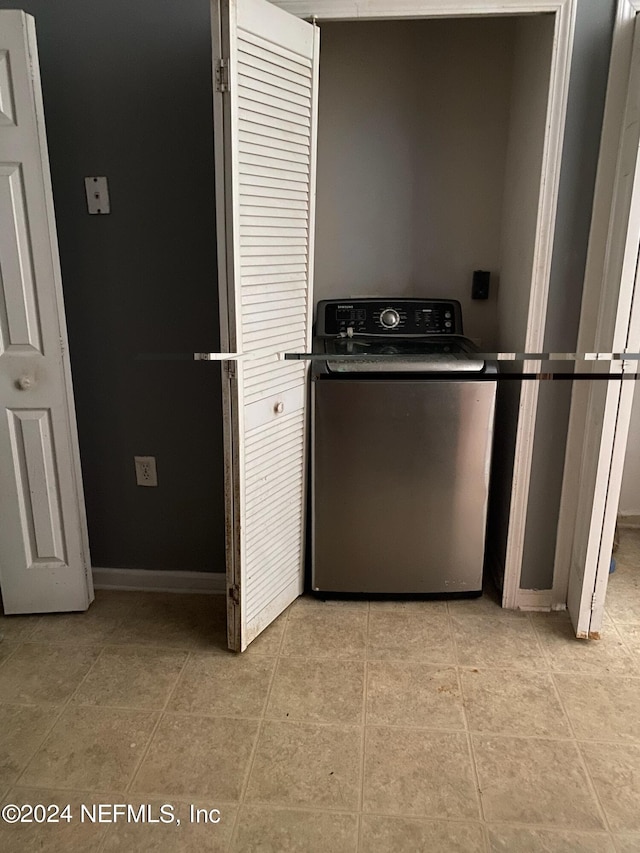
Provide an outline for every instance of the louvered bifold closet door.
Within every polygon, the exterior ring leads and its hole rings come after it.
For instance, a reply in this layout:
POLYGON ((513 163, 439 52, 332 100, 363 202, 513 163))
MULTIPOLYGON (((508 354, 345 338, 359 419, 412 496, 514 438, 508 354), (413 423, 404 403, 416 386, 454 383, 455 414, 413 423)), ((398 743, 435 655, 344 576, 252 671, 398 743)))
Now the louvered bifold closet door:
POLYGON ((233 473, 234 500, 228 571, 231 599, 230 646, 242 650, 303 591, 305 530, 307 363, 283 361, 278 355, 288 351, 307 352, 311 345, 312 297, 311 287, 315 192, 315 163, 319 29, 261 0, 240 0, 227 6, 229 49, 227 108, 226 190, 227 202, 227 271, 230 350, 244 354, 229 382, 230 408, 234 446, 233 473))

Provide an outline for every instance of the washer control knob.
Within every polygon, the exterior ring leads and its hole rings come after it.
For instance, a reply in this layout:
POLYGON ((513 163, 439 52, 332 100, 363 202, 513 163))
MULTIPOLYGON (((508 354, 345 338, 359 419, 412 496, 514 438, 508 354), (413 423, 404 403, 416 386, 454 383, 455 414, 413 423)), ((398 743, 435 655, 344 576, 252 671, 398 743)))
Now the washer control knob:
POLYGON ((398 312, 392 308, 387 308, 382 311, 380 317, 380 321, 383 327, 390 329, 398 326, 400 319, 398 312))

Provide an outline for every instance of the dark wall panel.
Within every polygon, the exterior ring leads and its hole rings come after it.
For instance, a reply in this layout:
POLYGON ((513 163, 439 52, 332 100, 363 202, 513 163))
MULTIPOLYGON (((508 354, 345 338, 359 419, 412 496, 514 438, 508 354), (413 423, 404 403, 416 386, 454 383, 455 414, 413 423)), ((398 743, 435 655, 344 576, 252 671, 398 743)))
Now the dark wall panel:
MULTIPOLYGON (((210 23, 208 0, 112 0, 102 3, 83 0, 24 0, 22 6, 36 21, 48 137, 93 566, 212 571, 224 570, 222 447, 219 368, 212 364, 188 362, 140 362, 137 354, 206 351, 218 348, 217 287, 215 240, 210 23), (91 216, 87 213, 83 177, 106 174, 110 183, 111 215, 91 216), (135 485, 133 455, 156 455, 159 488, 143 488, 135 485)), ((15 0, 0 0, 0 8, 16 8, 15 0)))

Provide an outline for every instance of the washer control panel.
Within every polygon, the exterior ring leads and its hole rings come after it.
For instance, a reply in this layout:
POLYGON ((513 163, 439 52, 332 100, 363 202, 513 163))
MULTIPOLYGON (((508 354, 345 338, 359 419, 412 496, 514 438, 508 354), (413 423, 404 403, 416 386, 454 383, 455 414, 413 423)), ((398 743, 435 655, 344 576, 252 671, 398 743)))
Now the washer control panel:
POLYGON ((424 335, 463 334, 460 302, 455 300, 435 299, 401 299, 358 298, 341 300, 322 300, 317 305, 316 334, 321 337, 333 337, 341 334, 356 335, 399 335, 403 336, 424 335))

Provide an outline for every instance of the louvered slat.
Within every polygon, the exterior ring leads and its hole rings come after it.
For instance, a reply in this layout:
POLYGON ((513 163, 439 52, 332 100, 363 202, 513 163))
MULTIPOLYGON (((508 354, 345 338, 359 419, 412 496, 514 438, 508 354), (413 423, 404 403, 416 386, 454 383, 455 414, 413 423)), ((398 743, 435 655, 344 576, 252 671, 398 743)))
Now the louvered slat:
POLYGON ((241 246, 244 238, 253 238, 264 237, 277 239, 279 237, 302 237, 308 241, 308 229, 304 223, 298 223, 294 227, 279 225, 272 225, 259 227, 255 226, 244 226, 242 240, 238 240, 241 246))
POLYGON ((311 126, 311 120, 307 117, 288 110, 283 110, 263 102, 256 94, 255 98, 246 99, 239 117, 260 121, 266 126, 286 128, 298 133, 306 135, 311 126))
POLYGON ((253 315, 247 313, 243 318, 243 329, 249 334, 256 332, 256 324, 265 329, 281 329, 289 324, 294 322, 299 313, 296 309, 289 309, 280 313, 266 312, 261 316, 257 314, 253 315))
MULTIPOLYGON (((249 491, 253 487, 262 487, 277 483, 283 474, 282 470, 281 459, 277 454, 273 453, 269 456, 261 456, 254 466, 247 460, 247 466, 254 469, 246 476, 246 486, 249 491)), ((297 447, 299 451, 302 447, 303 441, 301 436, 297 447)))
POLYGON ((259 90, 259 88, 249 85, 243 84, 241 79, 239 83, 240 94, 249 102, 249 108, 257 112, 258 105, 263 109, 268 108, 273 115, 291 122, 300 124, 305 126, 306 122, 310 122, 310 114, 308 110, 304 108, 297 110, 292 108, 300 105, 294 104, 290 104, 288 100, 275 94, 271 94, 259 90))
POLYGON ((253 246, 245 246, 243 252, 243 257, 259 257, 259 258, 287 256, 292 255, 302 257, 306 263, 306 246, 292 245, 286 243, 284 244, 253 246))
POLYGON ((241 58, 244 63, 262 67, 275 74, 277 73, 284 77, 288 74, 294 75, 296 79, 300 77, 310 82, 313 78, 312 69, 305 59, 300 57, 287 56, 279 51, 274 51, 272 46, 265 42, 260 43, 253 41, 249 33, 240 33, 238 42, 241 52, 241 58))
MULTIPOLYGON (((250 564, 255 561, 263 560, 267 554, 269 559, 281 559, 301 535, 300 526, 300 512, 284 516, 270 525, 267 535, 262 537, 258 537, 247 547, 246 554, 250 564), (278 548, 273 547, 268 540, 275 540, 280 544, 278 548)), ((257 591, 258 584, 255 584, 255 591, 257 591)))
POLYGON ((241 155, 241 160, 244 160, 245 155, 254 155, 263 158, 262 162, 267 162, 264 158, 264 152, 268 150, 270 159, 275 161, 280 160, 292 166, 295 164, 307 165, 309 161, 309 153, 303 150, 297 151, 285 150, 276 146, 267 146, 262 142, 255 143, 240 135, 238 149, 241 155))
POLYGON ((277 525, 283 521, 293 520, 294 524, 299 524, 302 519, 303 511, 301 506, 292 507, 291 503, 281 503, 277 509, 278 511, 273 514, 263 514, 259 522, 252 525, 251 530, 251 535, 247 537, 247 541, 248 549, 254 543, 263 539, 277 525))
POLYGON ((299 311, 306 308, 306 304, 303 296, 292 295, 280 292, 257 296, 250 293, 243 295, 242 304, 246 307, 246 311, 249 312, 263 308, 276 311, 294 307, 299 311))
POLYGON ((304 471, 300 469, 281 481, 277 486, 271 486, 269 490, 269 500, 268 505, 265 505, 264 495, 256 494, 255 500, 247 502, 245 516, 247 523, 253 524, 262 517, 265 511, 265 506, 272 507, 279 505, 280 502, 287 502, 293 497, 295 502, 295 494, 298 487, 302 487, 304 479, 304 471))
POLYGON ((248 390, 257 384, 272 379, 283 382, 288 381, 286 377, 289 374, 297 380, 304 374, 304 369, 305 365, 301 362, 295 363, 287 363, 279 362, 273 365, 265 364, 259 364, 255 367, 247 368, 245 376, 248 390))
POLYGON ((276 145, 282 142, 298 145, 309 151, 309 145, 308 138, 306 134, 289 130, 273 127, 271 121, 265 121, 265 117, 260 115, 255 116, 256 121, 250 120, 255 117, 246 115, 239 122, 239 131, 240 135, 248 134, 262 137, 266 139, 273 139, 276 145))
POLYGON ((266 148, 264 153, 250 153, 242 151, 242 146, 239 146, 240 151, 238 157, 240 164, 257 167, 263 169, 266 174, 270 172, 282 172, 285 176, 289 175, 290 179, 294 180, 298 180, 308 172, 308 162, 305 160, 301 162, 297 162, 293 159, 283 159, 279 157, 277 151, 270 151, 266 148))
POLYGON ((293 252, 290 247, 285 247, 282 254, 273 254, 261 253, 258 255, 251 253, 245 254, 242 260, 241 269, 251 274, 255 274, 257 268, 267 271, 273 267, 299 265, 306 266, 306 253, 304 247, 294 247, 293 252))
POLYGON ((298 324, 290 324, 285 335, 280 328, 267 328, 261 332, 257 331, 247 332, 243 334, 243 340, 250 344, 258 344, 262 341, 265 345, 268 338, 273 348, 278 348, 278 341, 290 340, 299 346, 303 346, 305 338, 306 324, 301 320, 298 324))
POLYGON ((305 190, 294 190, 283 188, 264 187, 254 184, 240 186, 240 190, 241 196, 246 196, 252 198, 267 198, 288 199, 294 201, 302 202, 308 205, 308 192, 305 190))
POLYGON ((269 500, 265 504, 265 496, 263 492, 255 490, 246 497, 246 515, 247 523, 253 523, 262 516, 267 508, 274 508, 282 502, 286 503, 298 487, 303 481, 303 468, 289 471, 276 483, 270 484, 268 491, 269 500))
POLYGON ((248 570, 255 566, 260 570, 256 573, 252 587, 252 595, 256 597, 261 596, 261 591, 273 586, 273 578, 267 578, 265 569, 272 566, 280 574, 282 570, 282 564, 287 561, 291 553, 302 539, 302 535, 299 531, 298 534, 285 540, 274 537, 272 541, 278 543, 272 545, 270 541, 263 541, 263 547, 247 558, 248 570))
MULTIPOLYGON (((279 351, 277 348, 274 348, 273 342, 269 340, 265 340, 263 344, 259 342, 253 345, 251 350, 255 357, 263 355, 273 355, 279 351)), ((297 331, 290 335, 286 334, 281 337, 278 342, 278 346, 282 348, 294 348, 300 345, 300 335, 297 331)))
POLYGON ((272 285, 279 283, 285 283, 284 276, 289 277, 285 280, 292 281, 298 281, 303 280, 307 269, 306 263, 286 263, 288 264, 269 265, 265 265, 259 268, 248 268, 243 275, 243 285, 247 288, 263 284, 272 285))
POLYGON ((238 63, 239 79, 245 85, 262 91, 264 86, 268 91, 274 92, 280 97, 285 97, 289 103, 299 103, 307 108, 308 104, 310 85, 308 78, 301 74, 290 73, 286 78, 275 72, 279 69, 268 68, 268 64, 262 68, 249 61, 242 61, 238 63), (293 95, 297 95, 299 99, 291 99, 293 95))
POLYGON ((296 162, 308 163, 310 153, 307 147, 283 140, 276 140, 258 133, 245 133, 241 132, 239 135, 239 149, 241 152, 256 153, 260 153, 268 147, 271 156, 281 159, 287 162, 298 161, 296 162))
POLYGON ((292 175, 281 170, 266 170, 244 163, 244 169, 245 181, 240 185, 244 187, 254 185, 254 186, 279 187, 286 189, 302 191, 306 193, 308 190, 308 185, 303 174, 292 175))
POLYGON ((306 69, 306 73, 311 76, 312 64, 311 60, 281 45, 277 45, 256 33, 244 28, 238 28, 239 53, 243 48, 249 53, 256 53, 251 48, 259 48, 264 58, 278 66, 306 69))
POLYGON ((305 375, 305 365, 301 362, 291 364, 280 362, 269 369, 266 365, 264 370, 261 371, 257 369, 253 372, 247 371, 246 377, 247 389, 250 393, 256 385, 271 381, 280 383, 283 385, 291 380, 295 380, 298 384, 305 375))
POLYGON ((261 445, 252 452, 247 449, 246 462, 250 463, 258 461, 265 463, 271 458, 277 457, 280 453, 288 452, 294 446, 298 445, 302 440, 302 436, 298 435, 291 435, 287 442, 275 442, 271 443, 267 446, 261 445))
POLYGON ((244 276, 246 282, 251 277, 251 283, 246 283, 244 289, 245 294, 273 294, 277 299, 280 293, 289 295, 293 293, 300 293, 304 295, 307 292, 303 282, 297 274, 288 274, 275 274, 252 276, 244 276), (279 289, 275 293, 272 289, 272 284, 279 284, 279 289))
POLYGON ((276 237, 272 235, 266 235, 264 236, 253 236, 245 237, 241 242, 241 246, 244 250, 250 248, 277 248, 278 246, 289 247, 297 247, 302 246, 306 249, 306 241, 304 237, 276 237))
POLYGON ((258 310, 258 306, 252 306, 257 310, 244 312, 243 327, 249 332, 254 331, 253 327, 257 323, 264 324, 264 328, 275 328, 275 321, 280 321, 279 325, 282 327, 289 323, 294 321, 300 314, 299 308, 295 306, 275 311, 269 311, 268 309, 261 311, 258 310))
POLYGON ((259 103, 253 104, 248 102, 243 105, 243 109, 239 121, 239 127, 246 123, 257 123, 263 131, 270 129, 274 131, 281 132, 294 135, 298 139, 308 139, 309 122, 300 121, 294 122, 284 117, 278 117, 269 110, 263 109, 259 103))
MULTIPOLYGON (((303 543, 301 536, 292 547, 292 553, 285 558, 281 558, 278 576, 278 583, 272 582, 264 592, 255 591, 249 598, 247 604, 247 619, 256 618, 261 611, 293 582, 294 582, 299 571, 297 567, 298 555, 303 543)), ((264 572, 268 571, 268 566, 264 572)))
POLYGON ((305 375, 304 366, 301 362, 299 365, 292 365, 290 370, 285 371, 276 371, 272 370, 248 375, 246 387, 247 393, 252 393, 257 386, 261 386, 267 383, 277 383, 277 387, 283 387, 292 383, 298 385, 304 381, 305 375))

